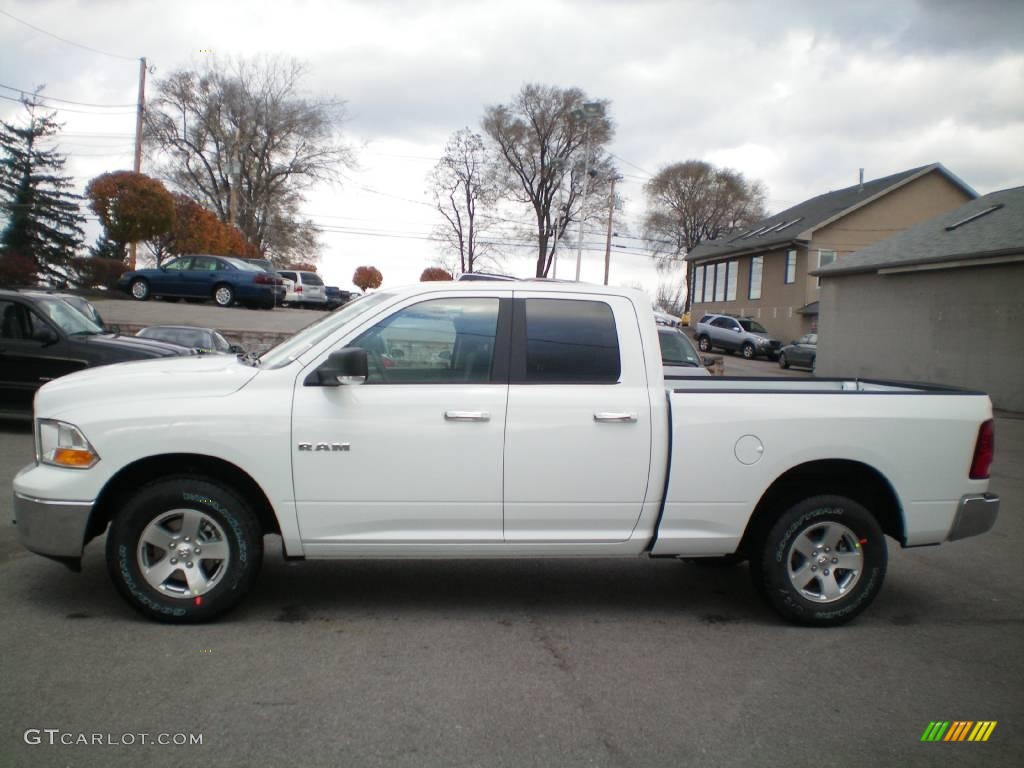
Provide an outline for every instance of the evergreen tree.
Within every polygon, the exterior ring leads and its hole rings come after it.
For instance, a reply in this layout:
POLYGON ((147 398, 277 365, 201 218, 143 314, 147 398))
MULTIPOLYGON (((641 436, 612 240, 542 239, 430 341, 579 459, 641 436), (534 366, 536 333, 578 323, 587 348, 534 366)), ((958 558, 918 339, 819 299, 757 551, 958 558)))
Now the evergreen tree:
POLYGON ((38 103, 34 100, 22 99, 30 119, 24 128, 0 120, 0 210, 7 223, 0 235, 0 252, 6 255, 26 257, 35 265, 39 277, 64 287, 70 275, 72 260, 83 241, 85 220, 79 211, 80 196, 69 191, 73 186, 72 177, 62 174, 67 159, 55 150, 46 148, 43 139, 57 134, 61 127, 54 119, 54 113, 37 115, 38 103))
POLYGON ((96 243, 89 249, 91 257, 100 258, 114 259, 122 262, 126 262, 126 245, 113 240, 107 237, 105 231, 97 238, 96 243))

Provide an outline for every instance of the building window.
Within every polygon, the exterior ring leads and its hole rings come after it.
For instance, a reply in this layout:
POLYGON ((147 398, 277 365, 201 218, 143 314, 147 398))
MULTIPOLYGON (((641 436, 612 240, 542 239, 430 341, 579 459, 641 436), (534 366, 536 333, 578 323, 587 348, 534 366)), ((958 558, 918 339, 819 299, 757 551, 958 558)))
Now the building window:
POLYGON ((786 264, 784 282, 788 284, 794 283, 796 278, 796 270, 797 250, 788 250, 786 257, 786 264))
POLYGON ((738 273, 738 263, 735 259, 725 263, 726 271, 725 301, 736 301, 738 273))
POLYGON ((720 262, 715 265, 714 301, 724 301, 726 290, 726 263, 720 262))
POLYGON ((749 299, 754 300, 761 298, 761 288, 763 268, 763 256, 756 256, 751 259, 749 287, 748 292, 749 299))
MULTIPOLYGON (((836 250, 828 250, 818 249, 818 268, 825 266, 834 262, 836 258, 836 250)), ((821 278, 817 277, 817 285, 820 289, 821 282, 821 278)))
POLYGON ((702 303, 704 300, 704 278, 705 266, 700 266, 695 268, 694 273, 693 298, 693 303, 702 303))

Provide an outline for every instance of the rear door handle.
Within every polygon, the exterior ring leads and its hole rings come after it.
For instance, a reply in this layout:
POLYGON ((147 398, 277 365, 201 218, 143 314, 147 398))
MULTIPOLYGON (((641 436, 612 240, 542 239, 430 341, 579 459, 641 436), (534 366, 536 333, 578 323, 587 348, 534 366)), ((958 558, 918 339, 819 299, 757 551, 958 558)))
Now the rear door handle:
POLYGON ((594 420, 598 422, 627 423, 633 423, 637 421, 637 415, 634 413, 612 412, 598 412, 594 414, 594 420))
POLYGON ((465 422, 486 422, 490 420, 490 416, 489 412, 483 411, 466 411, 450 410, 445 412, 444 416, 446 421, 465 422))

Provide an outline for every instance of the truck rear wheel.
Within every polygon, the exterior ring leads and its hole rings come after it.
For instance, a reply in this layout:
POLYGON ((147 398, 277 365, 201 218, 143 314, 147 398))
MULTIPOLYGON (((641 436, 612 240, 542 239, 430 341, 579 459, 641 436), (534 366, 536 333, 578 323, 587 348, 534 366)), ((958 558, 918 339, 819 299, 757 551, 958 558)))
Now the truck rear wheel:
POLYGON ((262 536, 256 517, 244 501, 229 488, 211 480, 179 476, 157 481, 143 487, 131 497, 111 522, 106 549, 108 571, 117 589, 129 604, 148 618, 170 623, 193 623, 211 620, 230 610, 244 597, 258 573, 262 558, 262 536))
POLYGON ((881 528, 872 514, 860 504, 846 497, 823 495, 806 499, 787 510, 765 536, 752 564, 751 573, 759 590, 782 617, 794 623, 812 626, 836 626, 851 620, 869 605, 881 589, 887 565, 887 547, 881 528))

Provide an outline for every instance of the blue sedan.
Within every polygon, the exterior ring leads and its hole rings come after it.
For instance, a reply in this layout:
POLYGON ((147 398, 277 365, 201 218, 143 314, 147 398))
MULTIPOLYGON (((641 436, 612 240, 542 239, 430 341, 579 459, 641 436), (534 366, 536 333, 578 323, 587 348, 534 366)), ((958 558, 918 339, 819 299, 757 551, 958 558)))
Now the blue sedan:
POLYGON ((284 299, 284 283, 280 277, 238 258, 206 255, 176 257, 155 269, 134 270, 120 275, 117 288, 129 293, 135 300, 144 301, 153 296, 175 299, 213 299, 218 306, 227 307, 237 302, 271 308, 284 299))

